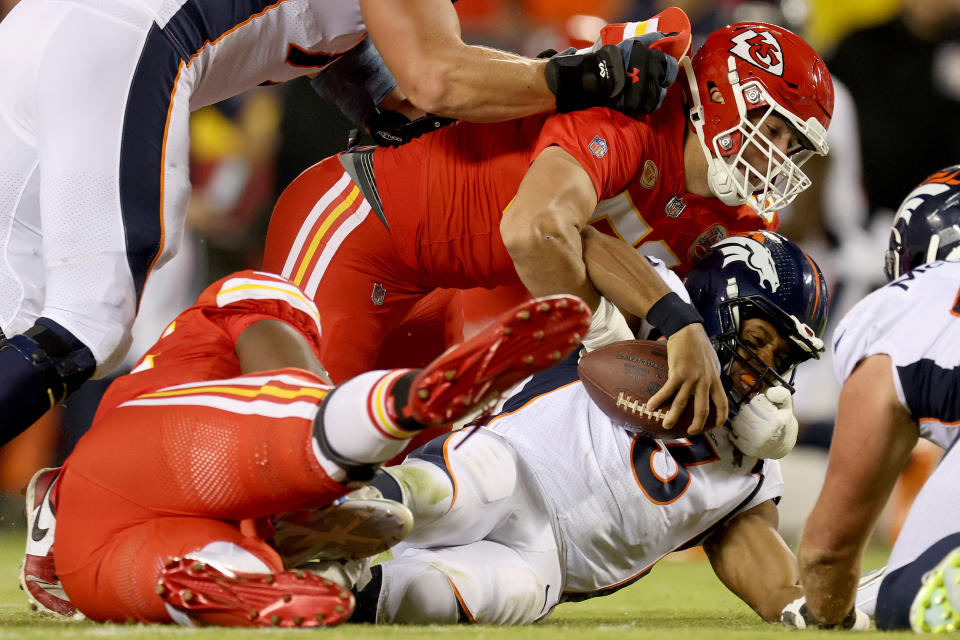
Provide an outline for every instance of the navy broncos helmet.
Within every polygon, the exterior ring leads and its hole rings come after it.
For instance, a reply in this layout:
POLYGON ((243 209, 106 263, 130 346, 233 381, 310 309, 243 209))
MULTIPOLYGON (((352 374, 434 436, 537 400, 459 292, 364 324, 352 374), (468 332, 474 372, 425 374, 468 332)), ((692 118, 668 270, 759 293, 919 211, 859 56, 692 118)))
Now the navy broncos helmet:
POLYGON ((938 260, 960 260, 960 165, 955 165, 937 172, 928 177, 909 194, 899 208, 893 222, 888 249, 885 256, 885 273, 888 280, 893 280, 910 271, 917 266, 938 260))
POLYGON ((723 380, 734 409, 744 400, 769 383, 781 384, 793 392, 793 375, 798 364, 811 358, 818 358, 823 349, 822 337, 827 319, 828 300, 826 285, 820 269, 812 259, 794 243, 781 235, 766 230, 730 236, 714 244, 692 270, 684 282, 693 302, 704 319, 704 327, 716 350, 720 361, 723 380), (740 338, 741 322, 752 317, 759 317, 771 323, 791 346, 789 356, 774 369, 766 365, 740 338), (740 397, 728 375, 735 358, 756 375, 756 380, 749 394, 740 397))

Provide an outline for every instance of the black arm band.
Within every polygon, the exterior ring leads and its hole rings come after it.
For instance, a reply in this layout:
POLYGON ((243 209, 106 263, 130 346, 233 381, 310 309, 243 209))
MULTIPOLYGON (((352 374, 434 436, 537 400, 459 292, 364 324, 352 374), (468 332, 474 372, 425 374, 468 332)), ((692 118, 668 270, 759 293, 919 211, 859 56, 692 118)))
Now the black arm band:
POLYGON ((694 306, 686 302, 676 292, 670 292, 662 297, 651 307, 646 316, 646 320, 668 338, 685 326, 696 323, 703 323, 703 319, 694 306))

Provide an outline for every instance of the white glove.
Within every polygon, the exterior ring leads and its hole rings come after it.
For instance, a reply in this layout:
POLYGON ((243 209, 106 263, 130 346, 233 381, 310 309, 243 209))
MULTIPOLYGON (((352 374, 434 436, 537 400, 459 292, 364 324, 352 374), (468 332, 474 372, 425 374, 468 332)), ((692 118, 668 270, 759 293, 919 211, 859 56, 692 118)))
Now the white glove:
POLYGON ((796 442, 798 431, 798 422, 793 414, 791 393, 783 386, 773 386, 762 394, 758 394, 747 404, 741 407, 740 411, 731 422, 730 440, 745 455, 757 458, 780 459, 787 455, 793 448, 796 442))
POLYGON ((856 631, 867 631, 870 627, 870 618, 863 612, 854 608, 840 624, 833 626, 821 626, 812 619, 807 608, 805 598, 801 597, 786 605, 781 613, 781 622, 785 628, 794 630, 815 629, 834 629, 856 631))
POLYGON ((588 332, 581 341, 587 353, 605 345, 626 340, 634 340, 635 336, 627 324, 626 320, 617 307, 602 296, 596 312, 594 312, 588 332))

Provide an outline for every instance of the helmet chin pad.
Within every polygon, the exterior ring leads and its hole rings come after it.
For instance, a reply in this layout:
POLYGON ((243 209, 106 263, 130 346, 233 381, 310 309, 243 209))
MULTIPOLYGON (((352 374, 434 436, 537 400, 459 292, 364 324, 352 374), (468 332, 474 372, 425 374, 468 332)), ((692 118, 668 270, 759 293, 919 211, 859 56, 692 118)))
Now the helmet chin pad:
POLYGON ((731 206, 739 206, 748 202, 748 198, 743 196, 737 189, 736 183, 743 180, 742 175, 736 176, 740 172, 733 168, 729 170, 716 165, 725 164, 724 160, 708 156, 707 161, 708 165, 707 176, 708 185, 714 195, 726 205, 731 206))

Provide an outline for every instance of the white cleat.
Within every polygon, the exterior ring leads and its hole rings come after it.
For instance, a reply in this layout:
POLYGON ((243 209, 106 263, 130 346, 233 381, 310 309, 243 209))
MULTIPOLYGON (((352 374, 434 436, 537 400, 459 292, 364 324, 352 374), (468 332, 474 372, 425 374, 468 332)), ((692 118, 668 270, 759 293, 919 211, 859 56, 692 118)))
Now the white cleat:
POLYGON ((413 514, 403 504, 380 497, 379 491, 371 487, 362 487, 324 508, 298 511, 279 516, 274 520, 275 531, 273 546, 282 557, 285 567, 297 567, 310 560, 354 560, 377 555, 404 539, 413 527, 413 514))

